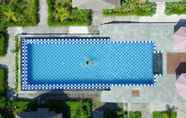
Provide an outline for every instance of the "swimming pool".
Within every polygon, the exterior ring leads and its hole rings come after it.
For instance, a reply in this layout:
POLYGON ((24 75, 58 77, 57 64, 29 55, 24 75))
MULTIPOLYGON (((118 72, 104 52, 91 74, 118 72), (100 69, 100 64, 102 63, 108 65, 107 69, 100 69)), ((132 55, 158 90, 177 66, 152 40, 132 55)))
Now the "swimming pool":
POLYGON ((108 89, 112 86, 123 86, 130 85, 134 86, 143 85, 149 86, 154 84, 153 65, 153 55, 155 46, 153 42, 149 41, 113 41, 106 37, 67 37, 45 38, 27 38, 22 38, 21 43, 21 70, 22 90, 45 90, 68 89, 108 89))

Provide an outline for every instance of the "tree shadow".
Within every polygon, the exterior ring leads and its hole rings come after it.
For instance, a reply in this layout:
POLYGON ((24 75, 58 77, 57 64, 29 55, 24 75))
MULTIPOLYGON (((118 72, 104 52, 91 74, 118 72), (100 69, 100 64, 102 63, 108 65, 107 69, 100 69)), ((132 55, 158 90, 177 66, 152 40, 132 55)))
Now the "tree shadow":
MULTIPOLYGON (((24 99, 18 98, 15 100, 20 101, 18 100, 25 101, 29 101, 29 103, 27 105, 27 110, 26 108, 25 112, 37 111, 39 107, 40 108, 48 108, 49 111, 53 111, 57 114, 62 113, 63 117, 66 118, 71 118, 70 109, 70 108, 65 101, 66 100, 70 100, 68 99, 73 100, 67 96, 63 91, 60 91, 60 93, 58 93, 59 91, 54 90, 56 91, 50 91, 46 93, 42 94, 35 98, 31 100, 29 99, 24 99)), ((19 113, 18 116, 20 116, 23 114, 19 113)))
POLYGON ((99 118, 103 118, 102 117, 105 118, 111 118, 122 117, 127 113, 125 112, 124 112, 122 108, 116 103, 105 103, 105 104, 98 108, 93 111, 94 112, 103 112, 103 116, 101 117, 99 118))
POLYGON ((100 107, 94 110, 97 111, 97 110, 100 111, 113 110, 120 110, 121 109, 118 105, 117 103, 106 103, 100 107))
POLYGON ((177 80, 178 78, 182 73, 186 73, 186 62, 181 62, 176 69, 176 76, 177 80))
POLYGON ((172 118, 172 113, 176 111, 176 107, 174 106, 175 105, 171 106, 167 104, 166 106, 166 110, 165 111, 167 114, 169 118, 172 118))

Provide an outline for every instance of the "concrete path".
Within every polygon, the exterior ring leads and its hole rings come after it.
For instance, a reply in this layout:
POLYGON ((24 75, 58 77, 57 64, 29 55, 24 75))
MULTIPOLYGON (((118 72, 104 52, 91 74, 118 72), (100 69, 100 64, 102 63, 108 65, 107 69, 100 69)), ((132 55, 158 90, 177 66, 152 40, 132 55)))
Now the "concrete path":
POLYGON ((156 15, 159 16, 164 15, 165 7, 165 2, 161 1, 157 1, 156 4, 157 5, 156 8, 157 6, 156 11, 156 15))
POLYGON ((47 26, 48 24, 48 7, 47 0, 39 0, 39 21, 40 19, 39 25, 42 26, 47 26))
POLYGON ((81 9, 89 9, 96 10, 100 10, 104 9, 109 8, 111 9, 116 7, 117 6, 119 5, 116 3, 117 1, 115 3, 108 0, 72 0, 72 7, 77 7, 81 9))
POLYGON ((23 27, 23 33, 27 33, 38 34, 44 34, 59 33, 68 33, 68 27, 55 27, 41 26, 35 26, 33 27, 23 27))

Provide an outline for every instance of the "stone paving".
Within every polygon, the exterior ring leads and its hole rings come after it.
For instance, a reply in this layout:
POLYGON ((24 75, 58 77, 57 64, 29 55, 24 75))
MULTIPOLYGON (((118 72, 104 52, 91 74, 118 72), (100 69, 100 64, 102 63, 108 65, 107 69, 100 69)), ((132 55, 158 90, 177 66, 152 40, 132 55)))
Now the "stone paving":
POLYGON ((103 9, 110 8, 114 8, 118 5, 117 4, 113 4, 107 1, 110 1, 108 0, 72 0, 72 5, 73 7, 77 7, 81 9, 90 9, 95 11, 99 11, 103 9))
POLYGON ((173 51, 173 39, 174 27, 175 23, 112 23, 110 24, 106 24, 102 25, 99 27, 100 35, 103 36, 110 36, 112 40, 150 40, 155 42, 158 49, 159 50, 161 50, 165 52, 168 51, 173 51))
POLYGON ((68 33, 69 29, 68 27, 55 27, 41 26, 35 26, 33 27, 23 27, 23 33, 26 34, 50 34, 55 33, 53 34, 57 33, 61 33, 62 34, 63 33, 64 34, 68 33))
POLYGON ((102 102, 118 102, 129 103, 129 105, 128 109, 131 110, 138 110, 142 112, 142 114, 143 118, 151 118, 153 110, 154 111, 162 111, 167 109, 166 106, 167 104, 178 107, 178 118, 185 118, 186 109, 184 105, 186 104, 186 100, 177 99, 180 97, 177 97, 176 92, 175 83, 176 79, 175 75, 168 75, 166 69, 166 53, 169 52, 174 52, 172 44, 173 44, 173 39, 174 27, 175 23, 120 23, 118 24, 107 24, 100 26, 99 31, 100 29, 100 35, 106 36, 110 35, 112 40, 151 40, 155 42, 157 46, 158 50, 162 50, 163 52, 163 74, 162 78, 158 80, 156 86, 154 87, 144 87, 140 88, 136 87, 113 87, 110 91, 106 91, 102 92, 101 97, 102 102), (139 89, 141 94, 140 97, 132 97, 131 92, 135 89, 139 89))

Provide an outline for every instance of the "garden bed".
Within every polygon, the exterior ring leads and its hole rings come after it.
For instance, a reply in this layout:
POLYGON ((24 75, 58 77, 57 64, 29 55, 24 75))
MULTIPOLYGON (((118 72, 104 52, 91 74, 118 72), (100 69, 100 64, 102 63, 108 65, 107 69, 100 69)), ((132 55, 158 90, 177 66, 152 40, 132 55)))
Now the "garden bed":
POLYGON ((103 15, 108 16, 153 16, 151 15, 155 14, 156 10, 156 4, 152 2, 147 2, 149 1, 141 3, 140 0, 122 0, 122 2, 121 7, 120 7, 113 9, 104 9, 103 11, 103 15))
POLYGON ((60 25, 64 26, 77 25, 90 25, 91 23, 91 11, 89 10, 84 9, 72 8, 72 1, 70 0, 48 0, 48 7, 49 5, 48 12, 48 24, 51 26, 56 26, 60 25))
POLYGON ((0 27, 17 26, 29 26, 36 25, 38 22, 38 0, 7 0, 9 1, 2 2, 0 5, 0 17, 1 15, 0 22, 0 27))
POLYGON ((186 14, 186 1, 181 1, 179 2, 166 2, 166 6, 165 13, 168 15, 179 14, 177 15, 186 14))

